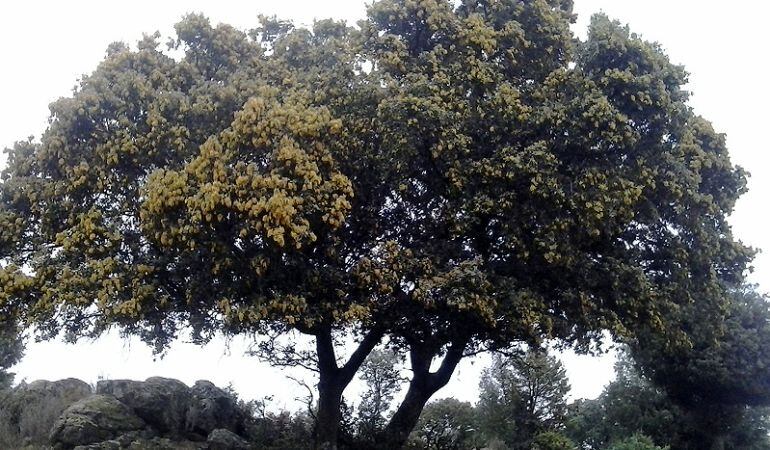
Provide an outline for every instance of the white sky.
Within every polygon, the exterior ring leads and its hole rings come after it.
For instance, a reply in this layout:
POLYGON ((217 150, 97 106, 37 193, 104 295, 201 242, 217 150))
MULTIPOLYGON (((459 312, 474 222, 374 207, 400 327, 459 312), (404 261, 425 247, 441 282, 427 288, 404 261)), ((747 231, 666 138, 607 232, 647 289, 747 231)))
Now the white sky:
MULTIPOLYGON (((159 30, 167 37, 176 21, 186 12, 204 12, 214 23, 223 22, 245 29, 255 27, 258 12, 294 20, 298 24, 310 24, 313 19, 330 17, 355 21, 365 16, 365 2, 358 0, 337 0, 227 1, 193 0, 112 2, 78 0, 7 2, 0 5, 0 149, 11 145, 14 141, 32 135, 38 138, 46 123, 50 101, 69 94, 79 76, 93 70, 110 42, 121 40, 134 44, 145 33, 159 30)), ((691 75, 692 106, 726 134, 733 161, 751 171, 750 190, 739 202, 731 221, 738 238, 759 249, 770 248, 765 198, 770 194, 770 173, 766 154, 767 108, 770 103, 767 51, 769 42, 766 20, 770 12, 770 2, 755 0, 734 0, 730 2, 711 0, 576 0, 576 12, 580 15, 575 29, 582 37, 590 15, 601 10, 624 23, 647 39, 660 42, 674 61, 685 65, 691 75)), ((192 384, 197 379, 209 379, 221 386, 230 383, 247 399, 275 395, 276 407, 297 405, 291 399, 304 394, 285 374, 243 355, 247 342, 236 338, 228 349, 220 339, 203 348, 183 343, 175 344, 164 359, 155 361, 148 347, 134 340, 125 342, 111 334, 93 343, 83 342, 75 346, 54 342, 31 344, 23 361, 14 368, 20 379, 56 379, 73 376, 93 383, 98 377, 143 379, 152 376, 170 376, 192 384)), ((573 387, 573 397, 595 397, 613 376, 612 357, 594 358, 571 355, 563 355, 573 387)), ((462 362, 449 386, 437 394, 472 401, 476 399, 478 379, 484 360, 462 362)), ((770 259, 761 253, 755 261, 756 272, 751 276, 766 292, 770 286, 770 259)))

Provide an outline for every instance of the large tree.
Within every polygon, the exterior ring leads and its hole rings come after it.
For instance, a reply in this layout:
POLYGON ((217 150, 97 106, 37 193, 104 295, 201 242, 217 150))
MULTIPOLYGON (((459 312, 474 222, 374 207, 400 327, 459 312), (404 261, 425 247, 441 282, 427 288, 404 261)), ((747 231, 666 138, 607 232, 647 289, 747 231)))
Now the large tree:
POLYGON ((295 330, 314 337, 319 393, 317 446, 336 447, 342 393, 370 352, 386 335, 390 346, 407 350, 413 375, 405 397, 386 428, 384 442, 393 449, 404 443, 430 396, 447 383, 460 359, 468 354, 552 337, 585 350, 607 330, 617 338, 632 337, 637 325, 674 339, 663 313, 687 302, 720 303, 722 280, 738 281, 751 254, 733 239, 725 218, 745 186, 745 174, 730 163, 723 137, 687 107, 686 74, 659 50, 601 15, 593 19, 586 42, 578 42, 569 30, 574 18, 571 0, 462 0, 381 0, 371 5, 367 19, 354 28, 332 21, 317 21, 311 29, 295 29, 289 23, 268 19, 247 33, 191 15, 177 25, 175 47, 185 55, 176 60, 160 51, 156 35, 145 37, 134 50, 120 44, 110 45, 105 60, 67 97, 52 103, 50 125, 39 142, 21 142, 12 149, 3 179, 2 230, 11 230, 13 245, 3 249, 3 282, 0 307, 14 305, 2 319, 34 322, 44 337, 97 335, 114 325, 163 349, 186 327, 198 343, 217 333, 262 333, 295 330), (341 359, 335 338, 346 331, 358 338, 349 355, 341 359))

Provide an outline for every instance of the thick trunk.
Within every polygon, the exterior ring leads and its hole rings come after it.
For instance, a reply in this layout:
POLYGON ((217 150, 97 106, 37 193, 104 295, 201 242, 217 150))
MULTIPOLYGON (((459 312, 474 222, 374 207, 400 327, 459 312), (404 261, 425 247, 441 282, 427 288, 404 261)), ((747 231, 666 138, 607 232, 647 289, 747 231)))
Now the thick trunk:
MULTIPOLYGON (((337 446, 341 416, 340 408, 341 404, 342 394, 344 387, 339 385, 338 377, 331 377, 332 379, 321 380, 318 386, 319 392, 318 411, 317 409, 315 432, 315 444, 314 448, 317 450, 336 450, 337 446)), ((328 379, 330 374, 326 374, 328 379)), ((321 377, 324 378, 323 372, 321 377)))
POLYGON ((417 424, 420 415, 424 407, 436 390, 431 389, 423 383, 415 383, 413 379, 409 386, 406 396, 391 419, 383 433, 382 445, 382 449, 394 450, 402 448, 405 444, 410 434, 417 424))
POLYGON ((338 366, 332 335, 330 327, 315 332, 318 361, 319 382, 318 387, 319 398, 314 435, 314 450, 337 450, 340 427, 342 394, 367 356, 381 340, 383 333, 378 329, 371 330, 362 340, 347 362, 342 367, 338 366))
POLYGON ((439 369, 435 372, 430 372, 430 366, 434 355, 432 351, 413 347, 410 351, 410 357, 413 373, 406 396, 398 408, 383 432, 379 448, 386 450, 395 450, 400 449, 405 445, 410 434, 415 427, 426 404, 433 395, 447 384, 457 365, 462 358, 465 349, 466 341, 462 340, 454 343, 449 348, 439 369))

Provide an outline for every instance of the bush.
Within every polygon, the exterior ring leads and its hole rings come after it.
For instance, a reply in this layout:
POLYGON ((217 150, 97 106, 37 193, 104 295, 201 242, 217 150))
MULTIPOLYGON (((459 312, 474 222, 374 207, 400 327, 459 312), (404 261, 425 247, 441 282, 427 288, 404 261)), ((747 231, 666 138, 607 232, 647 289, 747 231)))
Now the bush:
POLYGON ((649 437, 642 435, 635 435, 621 441, 617 441, 610 446, 608 450, 667 450, 669 447, 660 447, 654 444, 654 443, 649 437))
POLYGON ((534 439, 533 442, 532 450, 577 450, 576 444, 564 435, 560 433, 550 431, 538 434, 534 439))

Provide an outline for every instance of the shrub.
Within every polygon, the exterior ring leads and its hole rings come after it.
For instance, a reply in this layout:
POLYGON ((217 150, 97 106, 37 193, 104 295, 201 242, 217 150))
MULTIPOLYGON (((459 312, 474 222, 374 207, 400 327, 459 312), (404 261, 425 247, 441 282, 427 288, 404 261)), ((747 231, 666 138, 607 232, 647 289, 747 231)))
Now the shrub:
POLYGON ((608 450, 668 450, 668 447, 660 447, 654 444, 654 442, 647 436, 637 434, 621 441, 617 441, 610 446, 608 450))
POLYGON ((577 450, 576 444, 567 437, 560 433, 551 431, 538 434, 534 439, 533 442, 532 450, 577 450))

